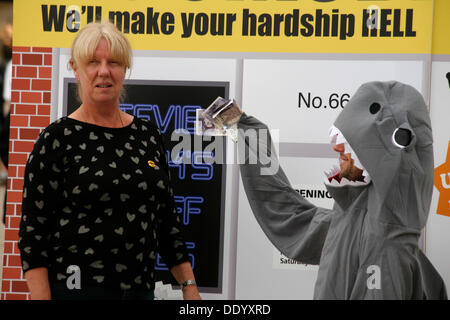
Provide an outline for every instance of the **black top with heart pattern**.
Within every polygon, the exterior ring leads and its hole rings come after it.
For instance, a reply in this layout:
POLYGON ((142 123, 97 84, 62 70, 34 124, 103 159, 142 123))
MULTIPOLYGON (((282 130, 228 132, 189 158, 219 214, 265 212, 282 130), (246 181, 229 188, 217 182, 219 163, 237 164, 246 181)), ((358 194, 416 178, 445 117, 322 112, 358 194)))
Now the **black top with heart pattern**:
POLYGON ((149 121, 135 117, 132 123, 122 128, 108 128, 83 122, 67 117, 63 117, 50 124, 38 137, 25 169, 21 224, 19 232, 19 247, 21 254, 23 271, 39 267, 48 267, 50 283, 66 282, 69 276, 68 267, 74 265, 80 268, 82 285, 127 289, 154 288, 154 268, 158 252, 168 268, 188 260, 180 220, 175 208, 166 155, 161 133, 157 127, 149 121))

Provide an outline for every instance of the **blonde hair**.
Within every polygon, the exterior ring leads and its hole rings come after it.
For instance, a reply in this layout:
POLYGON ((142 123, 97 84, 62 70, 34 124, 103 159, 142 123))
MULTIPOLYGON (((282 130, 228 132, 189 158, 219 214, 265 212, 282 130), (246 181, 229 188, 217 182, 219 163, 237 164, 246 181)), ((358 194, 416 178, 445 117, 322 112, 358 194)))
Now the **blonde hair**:
MULTIPOLYGON (((102 22, 93 22, 86 25, 79 31, 73 42, 71 49, 71 57, 68 64, 74 67, 79 68, 86 64, 93 56, 101 39, 105 39, 111 54, 118 63, 129 69, 131 68, 132 56, 132 51, 131 46, 127 38, 117 29, 115 25, 108 21, 102 22)), ((78 81, 77 88, 77 98, 81 103, 81 87, 78 81)), ((124 101, 126 93, 123 87, 119 99, 119 100, 124 101)))
POLYGON ((132 51, 130 44, 127 38, 110 22, 104 21, 106 22, 92 22, 83 27, 78 33, 71 47, 71 57, 70 62, 78 66, 85 63, 94 56, 95 51, 101 38, 105 39, 112 56, 122 65, 129 69, 131 67, 132 51))

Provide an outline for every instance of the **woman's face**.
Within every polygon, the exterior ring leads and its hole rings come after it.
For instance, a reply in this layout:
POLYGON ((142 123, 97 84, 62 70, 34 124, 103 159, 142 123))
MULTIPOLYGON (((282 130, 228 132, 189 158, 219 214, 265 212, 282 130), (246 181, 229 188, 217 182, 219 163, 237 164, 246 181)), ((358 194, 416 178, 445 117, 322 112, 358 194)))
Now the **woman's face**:
POLYGON ((109 103, 118 104, 119 102, 119 97, 121 92, 126 71, 126 67, 120 64, 111 54, 107 44, 106 40, 101 38, 92 58, 85 64, 81 66, 73 66, 75 75, 81 86, 81 99, 84 105, 85 104, 104 106, 109 103))

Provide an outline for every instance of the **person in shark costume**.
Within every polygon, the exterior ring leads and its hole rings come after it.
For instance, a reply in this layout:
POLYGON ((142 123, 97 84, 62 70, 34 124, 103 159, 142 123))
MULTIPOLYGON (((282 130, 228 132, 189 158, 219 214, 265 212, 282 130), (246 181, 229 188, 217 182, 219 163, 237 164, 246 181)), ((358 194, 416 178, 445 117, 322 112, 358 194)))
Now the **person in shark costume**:
POLYGON ((446 287, 441 277, 418 246, 420 234, 426 223, 433 189, 433 157, 431 125, 426 105, 420 93, 409 85, 393 81, 365 83, 360 87, 337 118, 329 132, 336 151, 340 152, 340 166, 326 172, 325 185, 335 202, 332 209, 316 207, 293 189, 287 177, 278 163, 276 154, 270 151, 271 141, 260 139, 258 147, 269 150, 265 159, 245 135, 248 129, 269 129, 256 118, 243 114, 238 123, 240 135, 239 144, 240 153, 247 149, 246 163, 240 165, 242 181, 250 204, 257 221, 268 238, 283 254, 302 263, 320 265, 314 292, 314 299, 447 299, 446 287), (278 169, 274 174, 261 174, 269 162, 278 169), (248 164, 249 157, 255 156, 258 151, 258 164, 248 164), (355 174, 344 174, 345 169, 351 167, 355 174))

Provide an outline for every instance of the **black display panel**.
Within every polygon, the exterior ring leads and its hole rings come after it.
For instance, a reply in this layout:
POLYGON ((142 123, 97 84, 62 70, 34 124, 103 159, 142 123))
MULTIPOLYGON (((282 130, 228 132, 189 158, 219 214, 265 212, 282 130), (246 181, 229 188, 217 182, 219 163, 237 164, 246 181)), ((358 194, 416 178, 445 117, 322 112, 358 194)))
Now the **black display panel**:
MULTIPOLYGON (((217 96, 228 98, 229 82, 168 81, 127 80, 124 83, 126 94, 120 106, 123 111, 138 117, 147 119, 155 123, 163 134, 165 146, 169 157, 169 165, 173 184, 176 207, 185 228, 185 238, 191 263, 201 292, 222 293, 224 216, 225 184, 225 167, 222 163, 225 158, 226 141, 225 137, 216 137, 202 138, 194 134, 195 130, 194 126, 196 109, 208 107, 217 96), (190 138, 190 149, 184 148, 179 154, 184 160, 172 159, 170 153, 182 140, 185 147, 190 138), (175 130, 175 139, 170 139, 175 130), (211 164, 212 159, 218 160, 211 164)), ((71 114, 80 104, 76 97, 76 82, 72 77, 64 80, 64 114, 71 114)), ((176 282, 158 254, 155 267, 157 280, 177 286, 176 282)))

